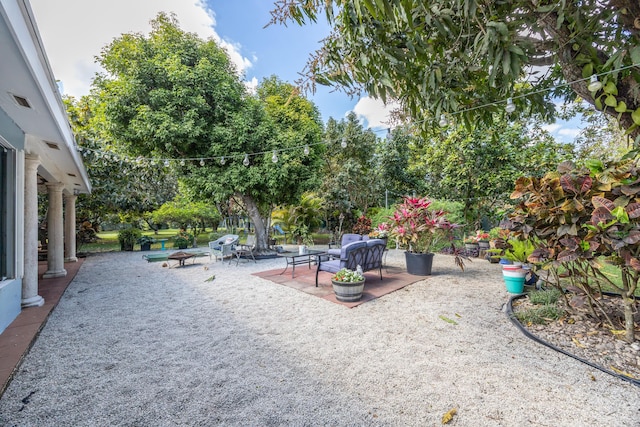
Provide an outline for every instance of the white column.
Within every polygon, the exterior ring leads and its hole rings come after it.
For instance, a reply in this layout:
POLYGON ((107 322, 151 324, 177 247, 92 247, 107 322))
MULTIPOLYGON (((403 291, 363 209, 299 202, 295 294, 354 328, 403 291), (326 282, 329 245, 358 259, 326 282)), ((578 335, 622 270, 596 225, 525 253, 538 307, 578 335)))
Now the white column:
POLYGON ((24 272, 22 286, 22 307, 42 306, 44 303, 44 299, 38 295, 38 209, 37 184, 37 169, 41 161, 38 156, 26 154, 25 159, 24 188, 24 272))
POLYGON ((64 262, 77 262, 76 251, 76 207, 75 205, 77 196, 72 194, 65 194, 64 199, 65 204, 64 207, 65 239, 65 255, 64 262))
POLYGON ((63 183, 47 183, 49 205, 48 206, 47 228, 48 246, 48 270, 44 273, 43 278, 65 277, 67 273, 64 267, 63 206, 62 191, 63 187, 63 183))

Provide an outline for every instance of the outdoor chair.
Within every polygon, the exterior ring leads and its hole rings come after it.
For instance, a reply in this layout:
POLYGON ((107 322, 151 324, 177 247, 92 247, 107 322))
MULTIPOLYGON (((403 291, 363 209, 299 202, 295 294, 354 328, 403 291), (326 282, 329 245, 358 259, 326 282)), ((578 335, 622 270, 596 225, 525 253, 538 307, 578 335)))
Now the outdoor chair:
POLYGON ((363 272, 378 269, 382 281, 382 257, 387 244, 382 239, 371 239, 366 241, 358 241, 350 243, 342 247, 339 259, 325 260, 323 262, 322 257, 318 257, 318 264, 316 272, 316 288, 318 285, 318 276, 320 271, 326 271, 335 273, 341 269, 346 268, 352 270, 356 270, 358 265, 361 267, 363 272))
POLYGON ((216 262, 219 256, 223 261, 225 257, 229 257, 233 255, 232 251, 235 244, 237 244, 239 240, 239 235, 229 234, 225 235, 214 241, 209 242, 209 247, 211 251, 211 255, 215 256, 216 262))
POLYGON ((334 258, 340 257, 341 253, 341 248, 351 243, 363 240, 363 236, 359 234, 347 233, 342 235, 341 241, 340 248, 329 248, 327 253, 334 258))
POLYGON ((253 260, 255 264, 256 260, 253 254, 253 250, 255 249, 256 241, 255 235, 248 235, 247 240, 245 244, 240 244, 236 245, 232 252, 236 259, 236 265, 238 265, 241 257, 243 257, 248 260, 249 256, 253 260))

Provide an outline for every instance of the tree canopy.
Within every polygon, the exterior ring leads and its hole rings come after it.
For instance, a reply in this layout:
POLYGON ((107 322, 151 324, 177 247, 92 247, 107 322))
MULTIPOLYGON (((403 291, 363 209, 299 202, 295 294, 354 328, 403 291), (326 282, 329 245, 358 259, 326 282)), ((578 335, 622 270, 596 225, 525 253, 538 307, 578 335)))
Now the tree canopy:
POLYGON ((588 0, 555 2, 520 0, 507 1, 447 0, 363 0, 359 1, 283 0, 276 3, 272 23, 316 21, 323 13, 333 30, 307 64, 305 85, 333 85, 353 94, 363 90, 383 100, 397 99, 413 120, 433 125, 444 112, 459 115, 468 125, 480 120, 490 123, 493 114, 504 109, 506 99, 511 96, 521 114, 539 114, 551 120, 554 112, 553 99, 560 96, 573 100, 578 93, 584 100, 619 118, 620 125, 635 136, 640 134, 640 3, 636 0, 588 0), (603 86, 589 91, 590 78, 594 74, 603 86))
POLYGON ((258 250, 266 248, 266 219, 274 205, 294 202, 304 192, 317 184, 317 165, 324 146, 319 145, 322 129, 319 112, 311 102, 299 95, 294 86, 273 77, 262 82, 255 97, 247 92, 225 51, 212 40, 203 40, 180 29, 175 18, 161 13, 152 22, 152 32, 147 36, 136 34, 124 34, 103 49, 98 59, 106 71, 94 80, 94 95, 100 99, 109 137, 134 155, 172 159, 176 162, 188 198, 213 203, 235 197, 246 210, 255 226, 258 250), (310 146, 307 155, 302 150, 305 145, 310 146))

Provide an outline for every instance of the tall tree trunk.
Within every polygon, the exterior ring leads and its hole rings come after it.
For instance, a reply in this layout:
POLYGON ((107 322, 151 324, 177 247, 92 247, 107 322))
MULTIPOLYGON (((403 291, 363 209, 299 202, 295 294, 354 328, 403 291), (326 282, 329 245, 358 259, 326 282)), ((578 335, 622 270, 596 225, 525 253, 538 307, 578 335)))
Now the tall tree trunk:
POLYGON ((270 252, 267 239, 267 228, 254 199, 248 195, 242 194, 237 196, 239 196, 243 202, 248 215, 253 223, 255 231, 256 242, 255 253, 266 253, 270 252))

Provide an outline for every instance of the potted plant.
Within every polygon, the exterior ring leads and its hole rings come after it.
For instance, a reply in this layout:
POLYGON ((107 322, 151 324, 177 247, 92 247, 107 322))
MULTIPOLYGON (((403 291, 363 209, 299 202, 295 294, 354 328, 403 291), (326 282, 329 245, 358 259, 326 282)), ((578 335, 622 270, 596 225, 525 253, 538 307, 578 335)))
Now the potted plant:
POLYGON ((143 235, 137 239, 137 243, 141 246, 141 251, 149 251, 152 243, 155 243, 155 239, 149 236, 143 235))
POLYGON ((174 247, 178 248, 179 249, 185 249, 191 245, 193 244, 194 237, 192 234, 188 233, 184 230, 181 230, 174 238, 174 247))
POLYGON ((343 268, 335 273, 331 280, 336 299, 343 302, 353 302, 361 299, 363 291, 365 279, 362 273, 345 268, 343 268))
POLYGON ((526 277, 530 270, 528 264, 528 258, 533 252, 535 248, 534 244, 529 240, 508 239, 507 246, 504 250, 503 258, 504 257, 513 263, 503 265, 503 276, 508 293, 523 293, 526 277))
POLYGON ((137 239, 141 237, 142 233, 139 229, 132 227, 121 229, 118 233, 118 240, 120 244, 122 251, 133 251, 134 244, 136 243, 137 239))
POLYGON ((464 264, 462 258, 458 253, 453 244, 453 230, 460 226, 451 223, 445 218, 446 212, 442 210, 436 210, 430 209, 431 201, 427 198, 405 197, 402 203, 396 205, 396 210, 391 218, 391 235, 395 237, 401 245, 407 248, 405 254, 408 273, 421 276, 430 275, 434 255, 431 251, 432 246, 448 239, 451 244, 457 265, 463 268, 464 264))

